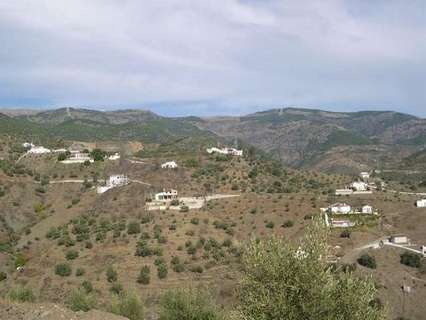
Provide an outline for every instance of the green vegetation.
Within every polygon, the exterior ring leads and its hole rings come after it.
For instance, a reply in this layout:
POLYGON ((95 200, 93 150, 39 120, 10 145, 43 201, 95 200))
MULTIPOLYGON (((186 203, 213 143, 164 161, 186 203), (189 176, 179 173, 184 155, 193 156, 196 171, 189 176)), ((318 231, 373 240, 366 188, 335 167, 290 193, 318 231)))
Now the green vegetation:
POLYGON ((66 305, 67 304, 71 310, 76 311, 82 311, 86 312, 92 309, 96 306, 97 300, 95 295, 84 290, 78 289, 76 289, 71 292, 67 299, 66 305))
POLYGON ((112 297, 112 301, 109 310, 110 312, 127 318, 130 320, 144 320, 144 307, 141 301, 136 294, 123 293, 112 297))
POLYGON ((400 255, 400 263, 410 267, 417 268, 419 268, 421 265, 421 255, 419 254, 414 253, 406 251, 400 255))
POLYGON ((377 266, 376 261, 374 257, 368 254, 362 254, 357 260, 358 263, 363 266, 372 269, 376 269, 377 266))
POLYGON ((355 278, 351 273, 335 272, 327 263, 327 230, 318 219, 308 229, 307 234, 299 245, 292 245, 287 241, 275 237, 264 240, 253 240, 249 245, 243 257, 242 265, 244 269, 239 292, 239 304, 236 315, 236 319, 255 320, 261 319, 268 320, 280 319, 284 314, 289 319, 320 319, 380 320, 384 319, 384 312, 374 303, 377 291, 373 282, 369 279, 363 279, 355 278))
POLYGON ((138 277, 137 282, 146 285, 150 283, 150 270, 149 266, 143 266, 138 277))
POLYGON ((55 274, 60 275, 58 276, 66 277, 71 275, 72 271, 72 269, 70 265, 66 263, 62 263, 55 266, 55 274))
POLYGON ((160 302, 160 309, 159 320, 217 320, 224 319, 220 311, 216 305, 210 293, 202 289, 194 289, 181 289, 168 291, 163 296, 160 302))
POLYGON ((9 291, 8 295, 7 296, 10 300, 20 302, 33 302, 35 301, 35 297, 31 288, 30 287, 22 286, 18 286, 9 291))
POLYGON ((117 271, 115 271, 113 267, 111 265, 107 267, 106 274, 107 281, 111 283, 117 281, 118 277, 117 271))

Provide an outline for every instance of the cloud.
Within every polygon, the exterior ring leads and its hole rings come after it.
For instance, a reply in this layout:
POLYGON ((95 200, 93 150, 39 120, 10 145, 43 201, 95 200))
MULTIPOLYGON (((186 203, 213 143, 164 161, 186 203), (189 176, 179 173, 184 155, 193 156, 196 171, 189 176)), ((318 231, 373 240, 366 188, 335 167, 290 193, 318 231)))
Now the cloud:
POLYGON ((426 80, 426 24, 421 13, 426 11, 425 1, 381 0, 377 1, 357 0, 337 1, 229 0, 221 2, 210 0, 149 0, 73 0, 23 0, 0 2, 0 105, 12 106, 37 104, 52 107, 68 105, 104 108, 127 107, 151 107, 167 114, 199 114, 244 113, 269 107, 295 105, 339 110, 378 109, 392 109, 426 116, 426 93, 423 87, 426 80))

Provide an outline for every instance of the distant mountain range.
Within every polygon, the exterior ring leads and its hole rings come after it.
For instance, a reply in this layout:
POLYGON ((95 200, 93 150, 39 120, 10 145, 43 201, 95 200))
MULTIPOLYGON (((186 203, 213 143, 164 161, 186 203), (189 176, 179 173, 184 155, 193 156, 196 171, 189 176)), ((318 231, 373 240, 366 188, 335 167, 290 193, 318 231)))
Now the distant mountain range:
POLYGON ((148 111, 136 110, 123 110, 106 112, 82 109, 62 108, 37 113, 29 112, 10 116, 0 115, 0 133, 19 133, 51 136, 77 140, 125 140, 138 139, 148 142, 166 142, 173 138, 194 137, 202 137, 217 141, 225 138, 231 142, 237 139, 269 153, 286 164, 294 167, 311 168, 327 171, 353 172, 357 170, 398 165, 403 159, 422 151, 426 144, 426 120, 410 115, 388 111, 338 112, 295 108, 275 109, 237 117, 215 117, 209 118, 191 117, 173 118, 163 117, 148 111))

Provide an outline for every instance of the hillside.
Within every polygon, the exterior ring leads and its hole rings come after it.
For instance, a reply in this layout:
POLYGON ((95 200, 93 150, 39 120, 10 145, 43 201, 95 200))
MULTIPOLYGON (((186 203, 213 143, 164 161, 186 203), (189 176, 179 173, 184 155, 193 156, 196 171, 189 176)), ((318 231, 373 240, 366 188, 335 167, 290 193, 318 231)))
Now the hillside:
MULTIPOLYGON (((272 154, 278 159, 291 166, 311 168, 322 162, 325 156, 330 158, 330 154, 341 155, 342 159, 353 159, 354 155, 375 146, 379 157, 384 159, 388 158, 401 159, 422 146, 426 143, 426 120, 400 113, 380 111, 374 112, 365 112, 343 113, 303 109, 288 108, 265 111, 240 117, 227 117, 196 119, 192 118, 187 120, 200 128, 209 130, 220 136, 231 139, 238 138, 263 150, 272 154), (346 148, 342 154, 342 147, 346 148)), ((378 164, 370 160, 366 163, 352 161, 343 170, 357 172, 363 164, 372 169, 378 165, 385 166, 394 163, 386 161, 378 164)), ((341 166, 338 162, 329 164, 330 169, 341 166)))

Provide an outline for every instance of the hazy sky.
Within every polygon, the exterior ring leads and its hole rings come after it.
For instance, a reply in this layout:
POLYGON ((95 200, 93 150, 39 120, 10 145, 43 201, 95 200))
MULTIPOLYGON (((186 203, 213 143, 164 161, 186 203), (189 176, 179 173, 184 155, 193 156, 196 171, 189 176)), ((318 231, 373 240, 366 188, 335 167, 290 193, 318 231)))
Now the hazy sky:
POLYGON ((321 0, 314 1, 276 0, 4 0, 0 0, 0 106, 13 107, 42 107, 83 106, 102 109, 125 107, 140 107, 171 115, 194 114, 240 114, 273 107, 300 106, 338 110, 389 109, 415 114, 426 117, 426 0, 358 0, 347 1, 321 0))

